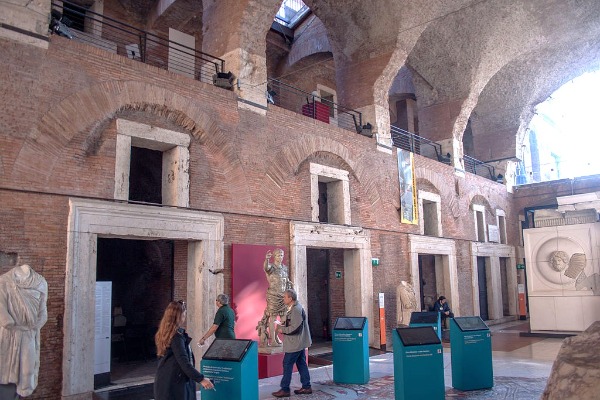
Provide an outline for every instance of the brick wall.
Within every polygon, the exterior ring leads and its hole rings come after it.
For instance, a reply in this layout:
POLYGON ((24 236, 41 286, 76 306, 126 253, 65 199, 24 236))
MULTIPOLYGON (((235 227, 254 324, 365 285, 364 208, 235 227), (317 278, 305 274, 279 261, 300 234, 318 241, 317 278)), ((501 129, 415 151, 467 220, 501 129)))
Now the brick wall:
MULTIPOLYGON (((419 234, 418 226, 400 224, 399 195, 396 157, 376 151, 374 140, 271 106, 265 116, 239 109, 233 93, 191 80, 112 54, 58 37, 52 37, 49 51, 43 51, 0 40, 0 77, 5 94, 0 100, 3 111, 0 118, 0 253, 19 255, 21 262, 28 262, 49 281, 49 319, 42 332, 40 384, 32 398, 56 399, 60 392, 62 377, 62 356, 68 198, 74 196, 111 200, 114 190, 115 118, 125 118, 190 134, 190 209, 221 212, 225 221, 224 254, 225 291, 229 294, 231 286, 231 243, 286 244, 290 242, 289 226, 290 220, 311 221, 309 162, 314 162, 349 171, 352 224, 370 230, 373 257, 380 257, 380 266, 373 268, 374 315, 378 315, 377 293, 384 292, 387 300, 386 316, 388 335, 395 324, 395 288, 401 281, 410 279, 410 255, 408 251, 408 234, 419 234)), ((459 283, 462 313, 470 313, 472 306, 470 252, 469 245, 475 234, 471 205, 475 196, 483 196, 487 214, 499 207, 506 212, 509 243, 515 244, 518 233, 512 198, 502 186, 477 176, 455 177, 453 168, 415 155, 417 186, 428 187, 442 197, 442 221, 444 237, 455 239, 459 250, 459 283)), ((343 277, 339 280, 333 274, 342 268, 343 250, 330 250, 329 287, 332 320, 344 314, 343 277)), ((175 298, 184 298, 187 243, 177 241, 174 246, 175 298)), ((2 264, 0 272, 6 272, 10 266, 2 264)), ((379 321, 370 321, 378 331, 379 321)))

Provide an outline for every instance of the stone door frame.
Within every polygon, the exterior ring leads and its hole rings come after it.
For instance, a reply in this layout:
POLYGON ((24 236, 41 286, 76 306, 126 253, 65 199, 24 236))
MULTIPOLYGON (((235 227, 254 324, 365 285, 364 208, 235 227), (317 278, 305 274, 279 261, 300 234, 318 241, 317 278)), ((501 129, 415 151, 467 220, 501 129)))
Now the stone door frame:
POLYGON ((303 305, 307 305, 307 248, 329 248, 344 249, 344 284, 345 308, 346 316, 362 316, 368 318, 369 344, 375 346, 373 311, 373 282, 372 273, 370 233, 360 227, 290 221, 290 274, 298 293, 299 300, 303 305))
POLYGON ((213 299, 223 290, 223 276, 210 273, 208 269, 217 270, 223 268, 223 244, 224 220, 221 214, 194 211, 169 207, 160 207, 70 198, 69 203, 70 210, 68 220, 67 245, 67 261, 65 275, 63 361, 62 399, 88 398, 93 389, 95 304, 97 237, 132 239, 160 239, 188 241, 187 289, 188 315, 187 329, 193 337, 199 337, 211 325, 216 306, 213 299))
POLYGON ((443 283, 444 291, 443 295, 450 300, 450 305, 455 316, 460 316, 460 298, 458 290, 458 278, 456 260, 456 246, 454 240, 425 236, 415 235, 409 234, 410 261, 411 263, 411 283, 413 286, 418 305, 418 310, 422 309, 419 279, 419 265, 418 258, 420 254, 435 255, 436 281, 439 277, 438 272, 439 269, 443 274, 443 283))
POLYGON ((500 257, 510 259, 506 265, 507 271, 507 276, 508 302, 510 315, 517 315, 518 300, 517 285, 517 276, 515 251, 514 247, 507 245, 489 243, 471 242, 471 251, 473 307, 473 315, 480 315, 479 288, 479 281, 477 271, 477 257, 486 257, 486 273, 489 279, 487 287, 488 297, 488 315, 491 320, 499 319, 504 317, 503 313, 502 292, 500 265, 500 257))

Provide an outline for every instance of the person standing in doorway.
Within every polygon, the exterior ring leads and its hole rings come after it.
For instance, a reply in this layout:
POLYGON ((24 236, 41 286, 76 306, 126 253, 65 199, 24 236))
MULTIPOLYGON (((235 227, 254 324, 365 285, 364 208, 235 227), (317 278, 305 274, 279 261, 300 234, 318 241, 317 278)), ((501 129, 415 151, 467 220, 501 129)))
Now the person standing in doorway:
POLYGON ((185 301, 171 301, 167 307, 162 318, 157 332, 155 336, 155 342, 159 359, 154 386, 154 400, 196 400, 195 382, 199 382, 204 389, 214 389, 214 384, 196 369, 194 356, 190 346, 191 339, 183 328, 187 314, 185 301))
POLYGON ((212 326, 202 337, 198 342, 199 345, 204 345, 205 341, 214 333, 216 338, 221 339, 235 339, 235 334, 234 330, 235 324, 235 314, 233 310, 229 305, 229 297, 225 294, 219 294, 216 299, 216 303, 218 308, 212 326))
POLYGON ((302 306, 297 300, 297 293, 292 289, 288 289, 284 291, 283 300, 287 308, 285 323, 278 324, 275 332, 283 334, 283 349, 284 353, 283 366, 283 374, 280 385, 280 390, 271 394, 275 397, 290 397, 290 384, 294 363, 299 371, 302 389, 293 390, 295 394, 311 394, 312 391, 306 357, 306 350, 312 343, 310 332, 305 312, 302 306))

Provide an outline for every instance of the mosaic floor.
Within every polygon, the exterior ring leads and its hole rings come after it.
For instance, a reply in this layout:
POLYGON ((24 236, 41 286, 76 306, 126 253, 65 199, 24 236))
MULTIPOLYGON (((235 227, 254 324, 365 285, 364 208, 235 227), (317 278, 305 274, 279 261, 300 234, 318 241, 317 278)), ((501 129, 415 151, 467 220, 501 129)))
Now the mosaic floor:
MULTIPOLYGON (((546 385, 546 381, 563 339, 557 338, 523 337, 519 334, 528 329, 528 324, 516 321, 502 326, 491 327, 493 353, 494 387, 485 390, 461 391, 452 388, 451 351, 449 343, 444 343, 444 379, 446 388, 445 399, 505 399, 520 400, 539 399, 546 385)), ((394 399, 393 354, 390 352, 384 353, 374 350, 370 360, 370 380, 368 384, 360 385, 337 384, 333 382, 333 370, 331 365, 312 365, 310 370, 313 394, 300 396, 292 394, 291 399, 321 400, 340 399, 394 399)), ((95 400, 152 400, 152 384, 93 394, 95 400)), ((281 377, 273 377, 259 380, 259 399, 264 400, 275 399, 270 394, 278 390, 281 377)), ((329 358, 327 344, 318 344, 309 352, 323 355, 323 359, 329 358)), ((294 373, 292 380, 292 390, 300 387, 298 374, 294 373)), ((201 390, 196 399, 201 399, 201 390)))

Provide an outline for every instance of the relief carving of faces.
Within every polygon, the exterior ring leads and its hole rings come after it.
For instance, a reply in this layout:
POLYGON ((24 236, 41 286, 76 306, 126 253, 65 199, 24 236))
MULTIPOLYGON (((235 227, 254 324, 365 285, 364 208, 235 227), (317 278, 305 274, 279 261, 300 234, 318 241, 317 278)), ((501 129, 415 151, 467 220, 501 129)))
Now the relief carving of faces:
POLYGON ((550 253, 549 262, 550 267, 557 272, 561 272, 566 269, 569 264, 569 256, 566 252, 558 250, 560 251, 554 251, 550 253))

